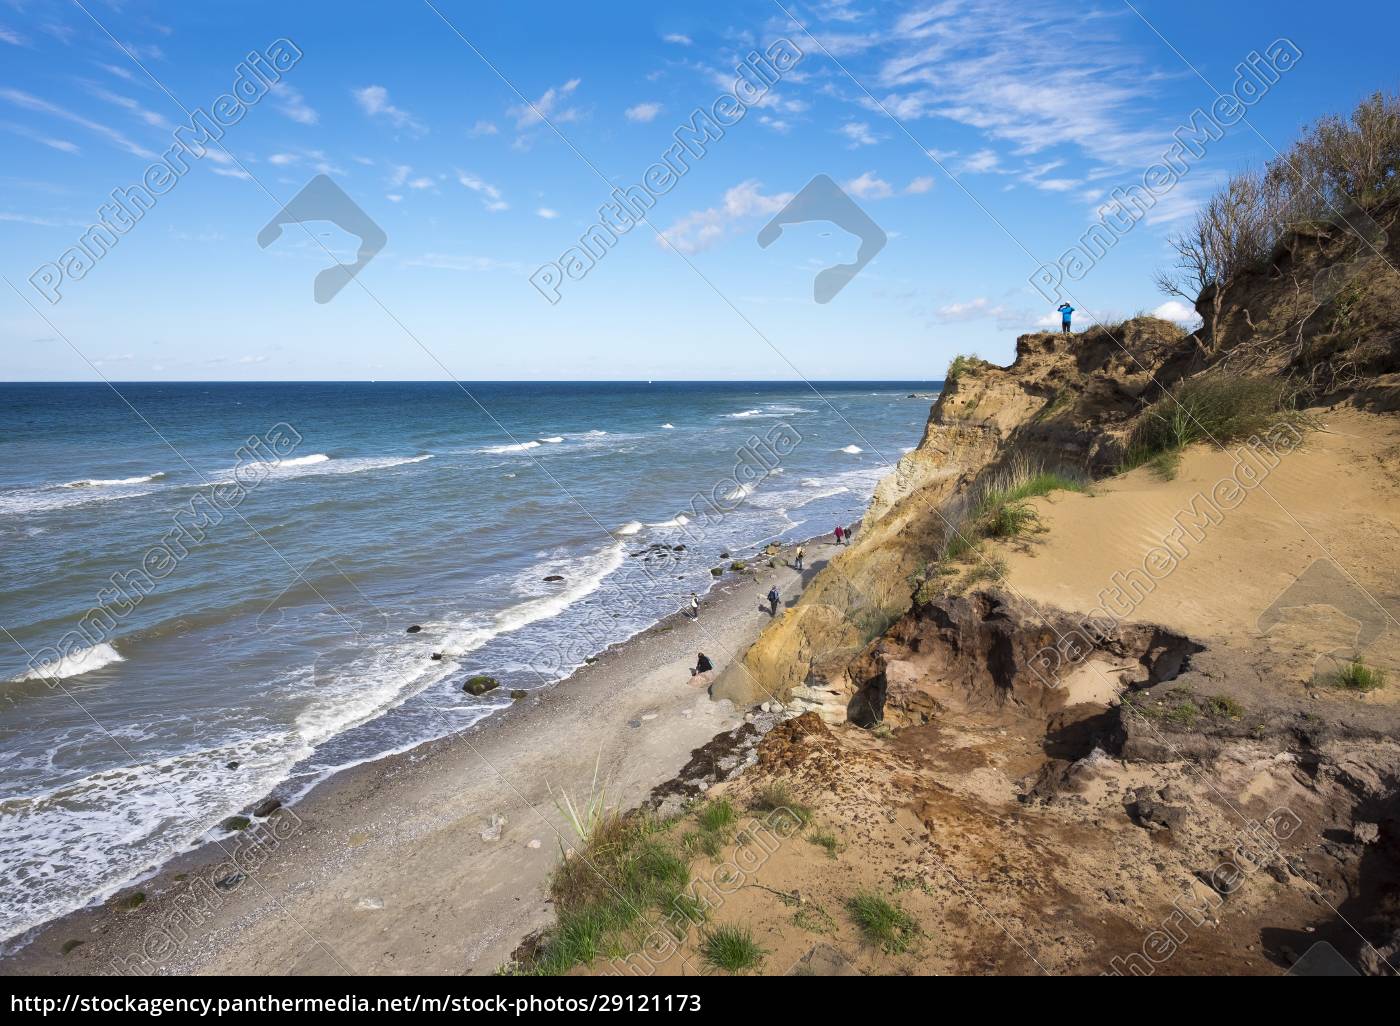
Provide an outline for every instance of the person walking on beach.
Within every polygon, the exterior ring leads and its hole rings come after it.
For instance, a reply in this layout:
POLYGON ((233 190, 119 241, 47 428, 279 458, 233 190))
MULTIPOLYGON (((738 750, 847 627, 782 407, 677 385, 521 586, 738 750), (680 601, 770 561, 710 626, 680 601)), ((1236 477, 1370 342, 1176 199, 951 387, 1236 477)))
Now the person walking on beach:
POLYGON ((1062 314, 1062 333, 1071 333, 1071 318, 1074 308, 1066 302, 1061 304, 1057 309, 1062 314))
POLYGON ((711 660, 702 652, 697 654, 697 664, 691 671, 691 677, 696 676, 711 671, 713 667, 711 660))
POLYGON ((835 543, 838 545, 842 544, 843 534, 843 527, 838 524, 834 530, 835 543))
POLYGON ((770 617, 774 617, 780 600, 780 594, 776 586, 772 586, 766 596, 769 604, 770 617))
POLYGON ((690 618, 694 621, 698 621, 700 605, 696 593, 692 592, 690 597, 688 610, 690 618))
POLYGON ((797 571, 802 572, 804 568, 803 564, 804 558, 804 549, 800 544, 795 551, 794 556, 795 567, 797 571))
POLYGON ((850 543, 855 531, 855 525, 853 524, 845 529, 845 534, 846 544, 850 543))

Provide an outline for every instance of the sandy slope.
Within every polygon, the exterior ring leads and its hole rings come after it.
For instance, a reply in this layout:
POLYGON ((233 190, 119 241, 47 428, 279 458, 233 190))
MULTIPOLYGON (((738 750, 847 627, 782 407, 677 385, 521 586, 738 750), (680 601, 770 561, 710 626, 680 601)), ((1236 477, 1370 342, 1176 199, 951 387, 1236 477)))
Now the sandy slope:
MULTIPOLYGON (((1319 685, 1313 672, 1333 665, 1324 654, 1354 644, 1358 624, 1321 601, 1295 608, 1263 632, 1258 619, 1291 580, 1322 555, 1336 558, 1395 615, 1400 597, 1400 425, 1393 417, 1320 410, 1320 427, 1219 523, 1149 592, 1129 619, 1171 625, 1203 646, 1179 677, 1152 684, 1134 660, 1097 657, 1073 674, 1092 679, 1053 693, 1048 715, 1031 685, 1006 691, 986 685, 990 662, 1012 658, 994 645, 980 654, 964 623, 947 627, 916 609, 866 650, 891 690, 923 699, 888 711, 885 728, 875 732, 810 716, 775 729, 760 746, 760 766, 716 791, 744 809, 767 783, 783 781, 814 814, 809 830, 759 845, 737 843, 694 868, 700 880, 733 879, 712 920, 749 926, 765 950, 761 973, 1280 973, 1320 939, 1384 972, 1384 957, 1360 938, 1383 945, 1400 897, 1400 874, 1392 853, 1400 763, 1399 672, 1383 690, 1359 696, 1319 685), (860 891, 876 891, 912 915, 919 932, 906 951, 887 951, 862 934, 846 905, 860 891), (1054 727, 1077 718, 1082 726, 1128 731, 1115 755, 1091 751, 1054 727), (1179 721, 1117 713, 1124 689, 1167 710, 1188 697, 1203 710, 1179 721), (824 831, 840 840, 834 859, 810 838, 824 831), (1234 703, 1210 712, 1215 695, 1234 703)), ((1062 611, 1088 611, 1116 572, 1140 566, 1198 492, 1232 471, 1230 456, 1200 447, 1188 452, 1176 480, 1164 481, 1144 470, 1100 483, 1089 496, 1060 493, 1036 501, 1043 530, 1023 541, 991 544, 987 554, 1007 559, 1007 592, 1062 611)), ((704 965, 698 928, 674 951, 657 952, 654 971, 685 973, 704 965)), ((1394 624, 1365 651, 1368 661, 1400 668, 1400 629, 1394 624)), ((1021 630, 1040 627, 1033 607, 990 604, 987 622, 1022 615, 1021 630)))

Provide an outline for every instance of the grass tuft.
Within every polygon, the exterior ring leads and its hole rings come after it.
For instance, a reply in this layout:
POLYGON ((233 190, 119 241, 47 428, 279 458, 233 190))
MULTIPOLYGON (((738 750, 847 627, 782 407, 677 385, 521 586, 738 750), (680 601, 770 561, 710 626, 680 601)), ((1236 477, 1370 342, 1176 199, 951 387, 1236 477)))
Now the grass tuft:
POLYGON ((918 932, 917 924, 911 916, 897 905, 890 902, 874 891, 865 891, 857 894, 848 901, 847 907, 852 917, 870 942, 879 945, 889 954, 903 953, 910 948, 918 932))
POLYGON ((700 949, 707 964, 730 973, 736 973, 756 967, 766 953, 753 938, 751 928, 722 923, 705 932, 700 949))
POLYGON ((1156 474, 1167 479, 1174 478, 1183 448, 1200 441, 1225 444, 1249 438, 1292 416, 1293 388, 1286 380, 1216 374, 1181 381, 1145 410, 1128 440, 1120 473, 1149 463, 1156 474))
POLYGON ((839 842, 836 836, 829 831, 813 831, 807 834, 807 839, 812 843, 824 849, 830 858, 836 859, 839 849, 839 842))
POLYGON ((812 814, 810 806, 798 800, 793 794, 787 783, 780 781, 772 781, 755 794, 751 802, 751 808, 756 811, 765 812, 785 811, 793 815, 800 823, 805 824, 810 821, 812 814))
POLYGON ((721 833, 727 830, 737 822, 738 815, 732 804, 726 799, 722 798, 705 804, 697 815, 697 819, 702 829, 708 832, 721 833))
POLYGON ((1385 674, 1381 669, 1369 667, 1359 659, 1353 659, 1335 670, 1329 682, 1335 686, 1349 690, 1367 692, 1381 688, 1385 682, 1385 674))

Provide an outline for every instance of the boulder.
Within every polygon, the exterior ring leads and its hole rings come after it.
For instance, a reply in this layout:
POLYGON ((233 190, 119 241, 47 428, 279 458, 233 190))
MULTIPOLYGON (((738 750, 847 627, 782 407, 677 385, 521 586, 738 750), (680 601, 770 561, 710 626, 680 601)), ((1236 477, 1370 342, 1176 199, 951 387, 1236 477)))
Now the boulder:
POLYGON ((265 818, 271 815, 283 806, 281 801, 275 798, 267 798, 257 804, 252 811, 252 815, 257 818, 265 818))
POLYGON ((467 680, 463 687, 464 691, 475 696, 479 696, 496 689, 500 686, 498 681, 493 677, 486 675, 474 675, 467 680))
POLYGON ((411 634, 415 634, 421 632, 422 628, 420 625, 415 624, 407 627, 406 633, 411 634))
POLYGON ((235 815, 227 818, 220 824, 221 828, 227 832, 238 832, 244 830, 251 824, 251 820, 247 816, 235 815))
POLYGON ((514 689, 509 693, 513 701, 519 701, 529 697, 529 691, 522 689, 514 689))
POLYGON ((566 579, 561 575, 553 574, 544 577, 543 580, 547 583, 559 583, 564 581, 566 579))

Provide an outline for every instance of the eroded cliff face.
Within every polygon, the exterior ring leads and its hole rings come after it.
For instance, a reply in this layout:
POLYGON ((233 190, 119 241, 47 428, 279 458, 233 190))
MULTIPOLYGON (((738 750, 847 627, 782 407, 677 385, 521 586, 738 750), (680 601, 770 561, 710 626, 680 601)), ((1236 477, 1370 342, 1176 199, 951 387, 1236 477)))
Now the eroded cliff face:
POLYGON ((745 705, 771 695, 790 696, 794 687, 821 688, 838 675, 867 642, 910 606, 914 580, 937 554, 948 535, 948 505, 983 475, 1014 456, 1100 475, 1117 464, 1130 423, 1159 385, 1169 386, 1189 363, 1190 340, 1175 324, 1145 317, 1071 336, 1054 333, 1027 334, 1018 339, 1014 364, 1005 368, 975 360, 950 379, 932 409, 921 441, 878 485, 855 542, 832 559, 807 588, 799 602, 765 630, 739 666, 729 668, 713 686, 712 695, 745 705))

